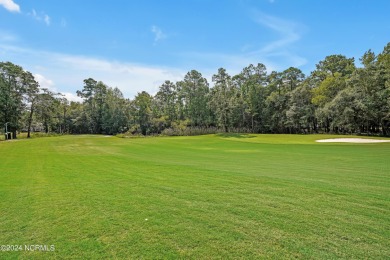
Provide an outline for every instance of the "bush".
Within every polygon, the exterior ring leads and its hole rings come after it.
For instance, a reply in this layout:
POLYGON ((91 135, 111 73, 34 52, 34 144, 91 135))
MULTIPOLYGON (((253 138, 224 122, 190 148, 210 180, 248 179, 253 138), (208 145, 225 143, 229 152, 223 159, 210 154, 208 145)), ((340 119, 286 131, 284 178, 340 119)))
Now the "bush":
POLYGON ((188 127, 172 128, 174 127, 165 129, 162 131, 162 135, 169 136, 192 136, 197 135, 214 134, 220 132, 222 132, 222 129, 215 127, 194 127, 186 126, 188 127))
POLYGON ((143 134, 137 132, 133 132, 133 129, 128 130, 127 132, 115 135, 116 137, 121 138, 129 138, 144 137, 144 135, 141 135, 143 134))

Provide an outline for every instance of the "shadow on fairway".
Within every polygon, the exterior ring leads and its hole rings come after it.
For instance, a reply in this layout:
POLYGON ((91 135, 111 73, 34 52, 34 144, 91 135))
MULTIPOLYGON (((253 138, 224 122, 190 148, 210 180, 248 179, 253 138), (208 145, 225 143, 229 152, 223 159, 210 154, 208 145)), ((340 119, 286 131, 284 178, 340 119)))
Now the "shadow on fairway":
POLYGON ((220 134, 216 134, 216 136, 224 138, 253 138, 256 137, 250 134, 246 134, 232 133, 218 133, 220 134))

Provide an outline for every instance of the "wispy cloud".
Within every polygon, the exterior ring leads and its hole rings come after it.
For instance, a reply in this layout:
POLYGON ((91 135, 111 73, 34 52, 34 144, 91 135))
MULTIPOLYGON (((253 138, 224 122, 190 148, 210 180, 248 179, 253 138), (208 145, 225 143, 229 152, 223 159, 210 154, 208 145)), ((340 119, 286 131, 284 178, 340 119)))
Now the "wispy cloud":
POLYGON ((286 20, 273 16, 268 15, 258 11, 254 11, 254 20, 258 23, 270 29, 279 34, 279 39, 272 42, 261 49, 265 52, 270 52, 287 46, 297 41, 301 38, 301 34, 300 29, 296 23, 291 21, 286 20))
POLYGON ((193 63, 192 67, 198 68, 201 67, 200 71, 207 78, 210 83, 211 81, 212 75, 217 72, 218 68, 222 67, 225 68, 230 75, 234 75, 240 73, 243 68, 251 64, 263 63, 267 67, 267 71, 277 70, 281 67, 280 64, 276 63, 264 55, 258 53, 250 52, 242 52, 238 54, 220 53, 193 52, 188 52, 180 54, 184 60, 189 60, 193 63))
POLYGON ((51 18, 46 14, 42 12, 39 14, 37 13, 35 9, 32 9, 31 13, 26 13, 29 15, 35 19, 35 20, 43 22, 48 26, 51 24, 51 18))
MULTIPOLYGON (((34 18, 35 20, 44 22, 48 27, 51 23, 51 18, 46 14, 42 12, 39 14, 37 13, 35 9, 32 9, 31 13, 29 12, 26 14, 34 18)), ((0 0, 0 6, 2 6, 7 10, 11 12, 14 12, 21 13, 20 6, 17 4, 12 0, 0 0)))
POLYGON ((182 79, 187 71, 176 68, 159 66, 153 66, 142 64, 114 61, 92 57, 74 55, 36 50, 17 47, 13 45, 0 44, 0 53, 5 54, 1 57, 6 60, 10 60, 37 75, 41 85, 57 91, 63 93, 76 93, 76 91, 82 89, 83 80, 90 77, 103 82, 112 87, 118 87, 123 93, 125 97, 132 98, 139 92, 146 91, 152 94, 156 93, 160 85, 166 80, 178 81, 182 79))
POLYGON ((163 32, 160 28, 154 25, 151 28, 151 32, 153 33, 155 37, 154 38, 154 43, 158 43, 157 42, 167 38, 167 35, 164 33, 163 32))
POLYGON ((253 21, 262 27, 271 31, 276 36, 276 40, 271 40, 262 45, 253 43, 249 44, 245 44, 239 48, 240 53, 210 53, 200 52, 182 53, 183 60, 190 60, 197 65, 198 64, 208 67, 203 71, 208 71, 208 75, 215 73, 219 67, 224 67, 229 73, 234 74, 238 73, 245 67, 251 64, 263 63, 267 68, 268 73, 274 70, 280 71, 286 69, 291 66, 298 67, 305 65, 307 62, 306 58, 302 57, 298 54, 294 52, 292 47, 301 39, 305 27, 297 23, 263 13, 253 9, 252 16, 253 21))
MULTIPOLYGON (((224 67, 232 75, 238 73, 247 65, 261 63, 266 65, 268 71, 285 69, 291 66, 298 67, 307 63, 306 59, 295 52, 293 47, 301 39, 305 27, 297 23, 256 11, 252 15, 251 19, 264 30, 270 30, 273 38, 264 44, 250 43, 241 48, 237 45, 238 52, 223 53, 209 52, 188 52, 176 53, 185 64, 175 67, 153 66, 146 64, 141 64, 117 61, 100 58, 39 50, 18 47, 12 40, 15 36, 0 31, 0 54, 3 60, 9 60, 42 77, 40 79, 41 85, 56 89, 60 92, 67 93, 69 97, 75 97, 76 90, 82 89, 83 80, 90 77, 104 82, 110 86, 119 88, 125 96, 131 98, 139 92, 144 90, 152 94, 157 92, 160 85, 166 80, 182 80, 186 72, 191 69, 197 69, 209 80, 219 67, 224 67)), ((153 26, 151 30, 155 36, 155 43, 168 36, 157 26, 153 26)), ((38 16, 34 9, 32 15, 38 16)))
POLYGON ((48 25, 49 27, 50 23, 50 17, 46 14, 45 14, 43 19, 47 26, 48 25))
POLYGON ((14 42, 18 40, 18 37, 15 35, 6 31, 0 30, 0 42, 14 42))
POLYGON ((0 5, 4 7, 7 10, 11 12, 15 12, 20 13, 20 6, 17 4, 12 0, 0 0, 0 5))
POLYGON ((257 51, 252 52, 253 54, 271 58, 274 60, 284 60, 292 65, 291 66, 299 67, 307 63, 307 60, 303 57, 300 56, 291 50, 294 45, 300 40, 306 28, 304 25, 288 20, 266 14, 257 10, 253 10, 252 15, 254 21, 264 27, 269 29, 274 32, 277 36, 276 40, 271 41, 264 46, 260 47, 257 51))

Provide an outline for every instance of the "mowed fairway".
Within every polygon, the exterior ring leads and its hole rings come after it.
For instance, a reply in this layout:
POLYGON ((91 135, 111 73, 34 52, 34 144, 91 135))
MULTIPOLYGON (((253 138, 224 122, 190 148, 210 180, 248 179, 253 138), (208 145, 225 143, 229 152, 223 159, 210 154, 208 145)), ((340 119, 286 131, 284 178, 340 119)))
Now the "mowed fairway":
POLYGON ((0 252, 0 259, 15 258, 29 259, 72 258, 82 259, 99 258, 140 258, 145 259, 168 258, 292 258, 353 259, 360 258, 383 259, 390 257, 390 143, 374 144, 315 144, 316 139, 333 138, 338 136, 292 135, 209 135, 196 137, 122 138, 98 136, 67 136, 5 142, 0 142, 0 245, 55 245, 55 252, 26 251, 12 252, 0 252))

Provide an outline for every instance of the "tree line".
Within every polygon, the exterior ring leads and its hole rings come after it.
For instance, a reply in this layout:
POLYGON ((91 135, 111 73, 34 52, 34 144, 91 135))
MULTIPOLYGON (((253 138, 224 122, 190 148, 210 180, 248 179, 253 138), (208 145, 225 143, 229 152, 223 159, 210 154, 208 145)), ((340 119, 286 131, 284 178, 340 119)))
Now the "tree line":
POLYGON ((211 84, 196 70, 189 71, 180 82, 166 80, 155 95, 142 91, 132 99, 125 98, 120 90, 90 78, 84 80, 82 89, 76 94, 83 99, 82 103, 69 101, 60 94, 40 87, 33 75, 19 66, 9 62, 0 62, 0 124, 6 126, 15 139, 18 131, 26 131, 28 136, 33 131, 79 134, 85 133, 96 134, 112 134, 125 133, 131 135, 151 135, 155 134, 176 135, 188 135, 221 132, 276 133, 322 133, 365 134, 390 136, 390 43, 377 55, 369 49, 360 59, 362 66, 356 68, 354 58, 348 58, 343 55, 330 55, 316 65, 316 69, 307 76, 299 69, 291 67, 281 72, 272 71, 268 73, 265 64, 249 65, 236 75, 229 75, 225 69, 221 68, 213 75, 211 84))

